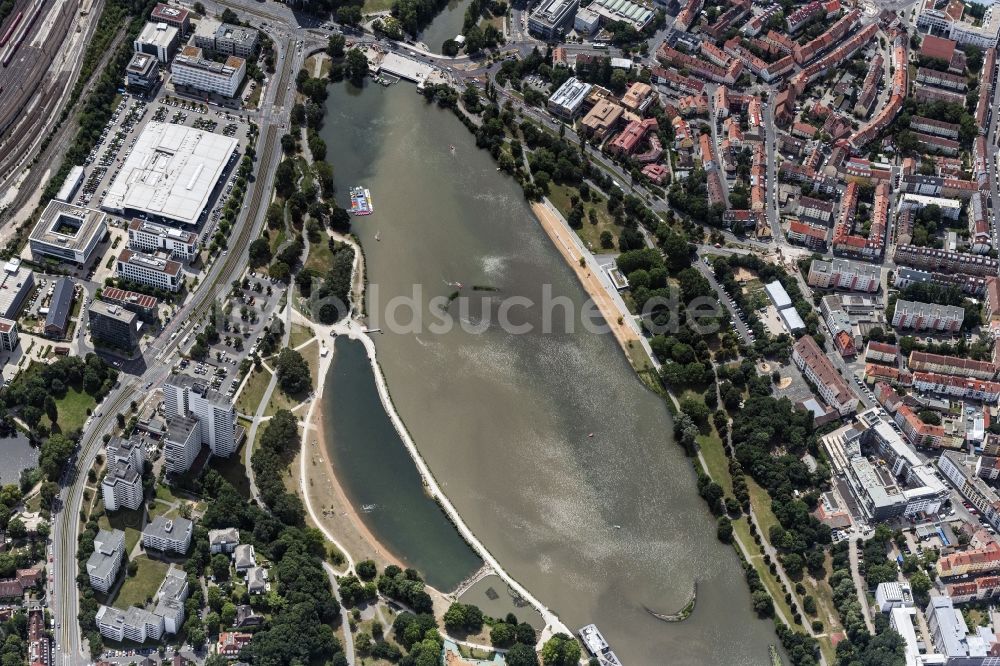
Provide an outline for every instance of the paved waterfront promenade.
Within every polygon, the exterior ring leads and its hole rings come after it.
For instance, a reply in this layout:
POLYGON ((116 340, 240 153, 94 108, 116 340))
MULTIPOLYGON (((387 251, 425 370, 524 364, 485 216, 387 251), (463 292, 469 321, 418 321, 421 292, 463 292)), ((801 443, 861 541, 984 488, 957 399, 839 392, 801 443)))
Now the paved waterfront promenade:
MULTIPOLYGON (((383 374, 377 361, 375 344, 362 325, 352 319, 337 324, 325 326, 309 322, 320 340, 329 340, 331 332, 359 341, 363 344, 372 368, 381 402, 416 466, 428 491, 438 502, 461 535, 492 571, 539 612, 545 624, 538 643, 543 644, 552 634, 561 632, 572 636, 572 631, 561 622, 557 615, 546 607, 506 571, 464 522, 458 511, 443 492, 417 448, 396 409, 393 403, 383 374)), ((322 365, 314 405, 319 403, 324 386, 327 364, 322 365)), ((315 523, 320 524, 309 505, 308 491, 305 487, 307 507, 315 523)), ((332 362, 333 354, 329 354, 327 363, 332 362)), ((335 541, 324 529, 324 533, 330 540, 335 541)), ((303 445, 308 441, 304 436, 303 445)))

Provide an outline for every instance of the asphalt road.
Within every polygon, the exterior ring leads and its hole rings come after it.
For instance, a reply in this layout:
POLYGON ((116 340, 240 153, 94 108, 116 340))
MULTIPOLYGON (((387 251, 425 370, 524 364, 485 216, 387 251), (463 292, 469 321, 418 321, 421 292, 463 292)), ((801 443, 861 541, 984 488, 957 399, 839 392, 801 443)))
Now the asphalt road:
POLYGON ((276 149, 280 138, 277 123, 287 121, 292 95, 287 85, 302 62, 302 54, 289 49, 285 40, 275 38, 275 46, 279 59, 279 69, 268 88, 262 108, 271 108, 273 112, 259 117, 261 139, 257 146, 257 170, 249 206, 244 207, 234 228, 241 230, 231 240, 226 256, 216 261, 190 301, 180 309, 171 324, 141 358, 123 366, 120 383, 96 410, 97 416, 85 430, 78 452, 76 472, 64 481, 60 496, 61 510, 54 516, 52 534, 55 576, 51 610, 59 626, 55 636, 56 650, 52 663, 70 666, 89 661, 89 654, 85 651, 77 620, 79 593, 75 581, 77 574, 77 539, 81 528, 80 509, 82 505, 86 474, 103 445, 103 435, 111 432, 116 423, 115 415, 122 410, 139 394, 157 388, 169 374, 170 359, 174 354, 181 335, 170 341, 172 330, 182 331, 209 311, 216 298, 228 292, 229 284, 244 270, 246 249, 252 239, 259 235, 274 174, 280 155, 276 149))
MULTIPOLYGON (((120 385, 110 393, 83 434, 75 468, 82 471, 65 479, 60 497, 61 510, 55 515, 52 532, 55 577, 52 610, 59 627, 55 637, 56 647, 53 663, 68 666, 88 661, 77 622, 79 594, 75 581, 78 572, 76 554, 86 473, 101 449, 103 435, 112 431, 117 415, 138 394, 156 389, 168 375, 171 363, 186 332, 208 312, 216 300, 228 293, 230 282, 244 270, 246 247, 260 232, 275 169, 281 153, 276 148, 291 107, 291 83, 306 54, 325 45, 327 32, 317 29, 324 21, 294 13, 285 5, 244 0, 202 0, 209 12, 220 13, 226 6, 251 17, 251 23, 267 32, 274 41, 279 70, 271 77, 261 109, 254 118, 260 129, 257 151, 257 172, 250 200, 234 228, 240 231, 231 240, 227 255, 217 260, 188 303, 182 307, 156 342, 139 359, 124 365, 120 385)), ((471 60, 467 57, 447 58, 403 43, 393 47, 450 71, 458 81, 494 74, 501 65, 483 61, 480 66, 464 70, 453 66, 471 60)), ((613 174, 624 188, 649 202, 655 210, 665 211, 670 207, 642 187, 631 185, 629 176, 622 169, 591 150, 591 159, 613 174)), ((558 124, 545 113, 524 105, 507 90, 499 89, 501 96, 512 101, 523 114, 558 132, 558 124)), ((514 29, 517 40, 506 46, 524 55, 540 44, 522 30, 514 29)), ((566 45, 569 52, 587 52, 593 50, 583 45, 566 45)), ((565 136, 574 142, 581 140, 569 129, 565 136)), ((366 34, 360 41, 372 43, 376 39, 366 34)), ((768 246, 733 237, 745 244, 768 246)), ((777 179, 769 178, 770 191, 777 179)), ((773 192, 769 192, 769 203, 774 201, 773 192)), ((519 21, 521 12, 515 12, 515 21, 519 21)), ((769 114, 769 130, 774 130, 769 114)), ((769 217, 775 210, 769 204, 769 217)), ((774 240, 782 242, 780 233, 774 240)))

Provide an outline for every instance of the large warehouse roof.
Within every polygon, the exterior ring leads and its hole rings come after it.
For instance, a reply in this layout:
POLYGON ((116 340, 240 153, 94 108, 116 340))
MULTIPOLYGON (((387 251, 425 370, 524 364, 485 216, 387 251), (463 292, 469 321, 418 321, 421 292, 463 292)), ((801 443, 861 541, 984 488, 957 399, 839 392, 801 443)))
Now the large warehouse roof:
POLYGON ((148 123, 102 201, 102 207, 112 212, 123 213, 127 210, 142 212, 194 225, 207 204, 210 195, 238 144, 236 139, 184 126, 153 121, 148 123))

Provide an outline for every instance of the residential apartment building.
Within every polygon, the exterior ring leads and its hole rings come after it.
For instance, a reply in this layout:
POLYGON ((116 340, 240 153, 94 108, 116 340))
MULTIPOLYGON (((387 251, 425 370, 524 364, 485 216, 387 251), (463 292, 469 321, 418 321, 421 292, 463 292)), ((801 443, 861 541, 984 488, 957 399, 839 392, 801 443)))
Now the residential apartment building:
POLYGON ((878 291, 880 283, 880 266, 868 264, 841 258, 835 258, 828 261, 815 258, 811 263, 806 282, 813 287, 862 291, 871 293, 878 291))
POLYGON ((962 357, 941 355, 917 351, 912 351, 908 360, 908 366, 911 371, 917 371, 970 377, 987 380, 993 380, 997 377, 998 368, 996 364, 990 361, 979 361, 962 357))
POLYGON ((973 253, 982 255, 988 253, 992 247, 992 221, 989 212, 985 195, 981 192, 970 198, 970 202, 968 218, 969 232, 969 248, 973 253))
POLYGON ((1000 595, 1000 576, 994 575, 979 577, 971 581, 945 584, 945 593, 957 604, 994 599, 1000 595))
POLYGON ((895 309, 891 322, 893 327, 904 329, 912 329, 918 331, 932 330, 942 332, 957 332, 961 327, 964 320, 965 312, 962 307, 901 300, 896 300, 895 309))
POLYGON ((122 462, 130 465, 141 471, 144 466, 146 458, 142 441, 138 439, 123 439, 119 437, 114 437, 107 443, 106 452, 106 459, 109 464, 117 462, 122 462))
POLYGON ((918 116, 911 117, 910 129, 915 131, 938 136, 950 139, 958 139, 960 126, 956 124, 935 119, 918 116))
POLYGON ((244 632, 220 632, 217 643, 217 653, 229 659, 236 659, 245 645, 249 644, 253 637, 253 634, 244 632))
POLYGON ((846 382, 820 348, 812 337, 804 334, 793 346, 792 359, 796 365, 813 384, 825 402, 842 416, 849 414, 856 409, 857 399, 846 382))
POLYGON ((1000 543, 992 541, 981 548, 971 549, 941 556, 936 563, 936 567, 939 577, 950 577, 968 575, 975 575, 1000 571, 1000 543))
MULTIPOLYGON (((890 83, 889 101, 873 116, 871 120, 856 131, 846 140, 851 149, 857 152, 892 123, 902 107, 907 94, 908 84, 907 37, 905 32, 894 29, 889 33, 893 35, 891 48, 892 62, 892 79, 890 83)), ((865 38, 863 43, 874 36, 876 24, 872 23, 865 27, 861 32, 870 31, 869 36, 865 38)), ((857 41, 864 35, 860 34, 849 39, 848 41, 857 41)))
POLYGON ((174 58, 171 68, 174 86, 186 86, 202 92, 213 93, 226 97, 235 97, 246 75, 246 60, 236 56, 229 56, 223 64, 203 58, 200 49, 192 49, 188 47, 174 58))
POLYGON ((87 570, 91 587, 99 592, 106 593, 111 587, 117 575, 124 556, 124 532, 116 529, 108 530, 100 529, 94 540, 94 550, 87 562, 87 570))
POLYGON ((927 176, 919 174, 905 174, 900 180, 900 188, 902 192, 949 198, 967 199, 979 190, 979 186, 975 181, 941 176, 927 176))
POLYGON ((96 299, 91 304, 88 310, 92 339, 96 342, 130 353, 138 348, 141 336, 140 332, 142 323, 135 312, 129 311, 118 305, 113 305, 96 299))
POLYGON ((911 445, 917 447, 940 449, 944 448, 957 449, 963 445, 965 438, 961 435, 949 430, 943 426, 925 423, 908 405, 900 404, 897 408, 894 416, 894 420, 901 430, 904 436, 911 445))
POLYGON ((143 485, 140 470, 125 462, 110 463, 101 485, 104 505, 107 511, 115 511, 123 508, 133 510, 137 509, 141 506, 143 499, 143 485))
POLYGON ((996 48, 990 48, 985 51, 982 67, 980 69, 980 78, 979 93, 975 115, 976 125, 982 135, 986 133, 990 118, 994 86, 996 82, 996 48))
POLYGON ((897 288, 904 289, 913 284, 930 284, 948 287, 954 287, 966 294, 978 297, 986 294, 986 278, 978 276, 956 273, 947 273, 936 270, 932 271, 914 269, 901 266, 897 266, 894 273, 893 284, 897 288))
POLYGON ((138 252, 126 248, 121 251, 117 261, 116 274, 120 278, 165 291, 179 292, 183 284, 183 275, 180 263, 152 255, 138 252))
POLYGON ((829 226, 833 221, 834 203, 831 201, 827 201, 806 196, 800 196, 797 203, 796 214, 801 218, 805 218, 829 226))
POLYGON ((168 473, 177 474, 185 472, 192 466, 200 451, 202 442, 201 433, 201 427, 197 419, 180 416, 174 416, 168 420, 167 432, 164 438, 164 448, 165 468, 168 473))
POLYGON ((177 417, 188 417, 196 419, 200 425, 200 442, 209 446, 213 454, 222 457, 229 457, 237 448, 237 435, 234 409, 231 400, 204 384, 187 375, 176 375, 171 377, 163 387, 165 407, 168 418, 177 417))
POLYGON ((154 614, 163 618, 165 633, 178 634, 184 623, 185 611, 184 603, 188 596, 189 590, 186 573, 180 569, 171 564, 154 598, 155 603, 154 614))
POLYGON ((963 497, 967 501, 978 510, 981 516, 995 529, 1000 529, 1000 498, 995 490, 977 475, 977 468, 978 458, 966 455, 957 451, 943 451, 937 463, 939 470, 955 487, 963 497))
POLYGON ((191 521, 181 517, 167 519, 162 514, 154 518, 143 530, 141 539, 144 547, 166 552, 173 552, 183 555, 187 553, 191 541, 193 526, 191 521))
POLYGON ((134 218, 130 223, 128 231, 130 248, 144 253, 155 253, 159 251, 164 251, 170 254, 173 259, 186 262, 196 258, 198 251, 198 236, 195 232, 182 230, 134 218))
POLYGON ((795 243, 822 252, 826 249, 828 232, 825 227, 796 220, 791 220, 788 229, 786 236, 789 242, 795 243))
POLYGON ((231 527, 221 529, 209 530, 208 536, 211 554, 223 553, 230 555, 240 543, 240 536, 237 528, 231 527))
POLYGON ((865 353, 865 360, 895 365, 897 361, 899 353, 899 346, 872 341, 869 341, 865 353))
POLYGON ((95 618, 99 632, 103 637, 120 642, 128 640, 137 643, 142 643, 159 640, 163 634, 163 618, 143 609, 133 606, 124 611, 109 606, 101 605, 95 618))
POLYGON ((993 633, 987 627, 977 627, 970 632, 961 610, 954 608, 952 598, 945 596, 931 596, 925 614, 929 631, 936 651, 944 658, 944 663, 959 666, 969 665, 990 666, 996 662, 994 657, 987 658, 996 639, 993 633))
POLYGON ((240 573, 244 573, 257 565, 254 548, 252 544, 240 544, 235 547, 233 554, 233 561, 235 569, 240 573))
POLYGON ((985 323, 988 324, 1000 321, 1000 278, 993 276, 986 279, 986 297, 984 300, 984 305, 985 323))
POLYGON ((1000 383, 963 377, 920 372, 915 372, 913 376, 913 389, 924 392, 929 392, 961 398, 993 403, 1000 399, 1000 383))

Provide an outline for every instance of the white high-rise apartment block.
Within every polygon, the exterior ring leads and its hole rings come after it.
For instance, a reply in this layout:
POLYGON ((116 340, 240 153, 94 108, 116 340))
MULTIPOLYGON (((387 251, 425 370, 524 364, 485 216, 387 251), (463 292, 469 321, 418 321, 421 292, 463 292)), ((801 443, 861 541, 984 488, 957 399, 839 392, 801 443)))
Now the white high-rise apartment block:
POLYGON ((182 555, 186 553, 191 543, 193 525, 191 521, 181 517, 168 519, 161 515, 154 518, 143 530, 141 540, 144 547, 166 552, 175 552, 182 555))
POLYGON ((209 388, 204 384, 187 375, 178 375, 170 378, 163 388, 167 418, 187 417, 196 419, 200 425, 201 443, 208 445, 215 456, 228 457, 234 453, 237 445, 235 411, 231 401, 220 393, 209 388))
POLYGON ((139 508, 143 500, 143 490, 142 477, 131 464, 124 462, 111 463, 102 482, 102 496, 106 511, 115 511, 122 508, 133 510, 139 508))
POLYGON ((168 429, 164 441, 164 453, 166 472, 176 474, 186 472, 193 464, 201 449, 201 427, 197 420, 184 416, 174 416, 168 423, 168 429))
POLYGON ((87 562, 87 570, 92 588, 106 594, 114 582, 124 556, 124 531, 114 529, 109 531, 101 529, 94 540, 94 550, 87 562))
POLYGON ((106 510, 113 511, 123 508, 138 509, 143 500, 143 492, 142 475, 145 458, 142 443, 138 440, 126 440, 115 438, 108 443, 107 450, 108 470, 102 482, 102 495, 106 510))

